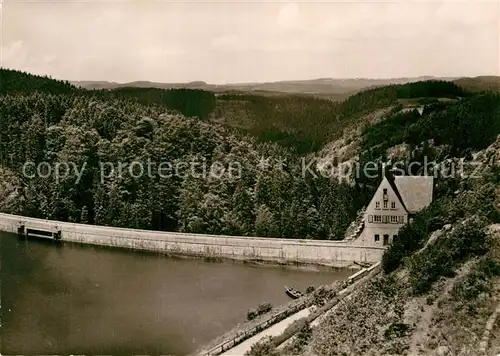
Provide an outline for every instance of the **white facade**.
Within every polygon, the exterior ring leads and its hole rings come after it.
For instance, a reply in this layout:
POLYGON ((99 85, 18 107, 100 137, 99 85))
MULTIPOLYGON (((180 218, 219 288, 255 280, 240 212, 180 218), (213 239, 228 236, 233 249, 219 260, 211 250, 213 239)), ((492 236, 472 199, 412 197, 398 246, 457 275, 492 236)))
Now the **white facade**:
POLYGON ((433 181, 433 177, 415 177, 399 176, 392 178, 384 177, 381 183, 368 206, 364 216, 364 228, 357 240, 365 246, 384 247, 392 243, 401 227, 408 222, 409 215, 418 212, 430 204, 432 200, 433 181))

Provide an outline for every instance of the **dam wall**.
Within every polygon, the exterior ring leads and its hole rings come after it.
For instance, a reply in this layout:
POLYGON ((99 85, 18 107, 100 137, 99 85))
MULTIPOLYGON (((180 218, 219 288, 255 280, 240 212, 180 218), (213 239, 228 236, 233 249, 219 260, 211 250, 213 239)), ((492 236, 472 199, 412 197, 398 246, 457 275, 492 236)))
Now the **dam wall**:
POLYGON ((236 236, 213 235, 167 232, 119 228, 45 220, 0 213, 0 231, 15 233, 24 233, 28 231, 42 231, 52 233, 62 241, 85 244, 134 249, 176 255, 194 256, 201 257, 267 261, 273 263, 280 263, 315 264, 336 267, 345 267, 357 262, 375 263, 380 261, 386 248, 361 245, 355 241, 333 241, 236 236))

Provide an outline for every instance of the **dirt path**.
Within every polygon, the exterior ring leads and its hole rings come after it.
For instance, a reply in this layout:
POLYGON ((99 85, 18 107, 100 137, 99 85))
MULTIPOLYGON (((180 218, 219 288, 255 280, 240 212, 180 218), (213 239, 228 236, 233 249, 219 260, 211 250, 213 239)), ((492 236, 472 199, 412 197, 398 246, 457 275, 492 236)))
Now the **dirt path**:
MULTIPOLYGON (((418 355, 426 352, 422 348, 425 344, 432 327, 432 321, 434 314, 438 309, 438 300, 446 297, 451 291, 456 281, 469 273, 474 261, 470 261, 461 267, 456 276, 452 279, 448 279, 439 294, 441 296, 432 305, 428 305, 423 297, 420 301, 420 304, 423 309, 420 319, 413 333, 409 353, 411 355, 418 355)), ((500 352, 500 337, 498 329, 497 327, 496 330, 492 332, 492 338, 495 331, 495 341, 496 343, 492 351, 494 356, 498 355, 500 352)), ((490 231, 493 233, 500 233, 500 224, 494 224, 489 226, 490 231)), ((496 320, 496 325, 499 325, 498 320, 496 320)))
POLYGON ((425 297, 421 297, 419 301, 421 306, 424 310, 421 314, 420 320, 414 330, 411 340, 409 354, 412 355, 416 355, 425 354, 426 350, 422 349, 425 344, 432 325, 432 321, 434 314, 438 308, 438 303, 439 299, 445 298, 451 291, 457 279, 461 278, 468 273, 469 273, 472 263, 467 263, 461 267, 457 274, 454 278, 446 280, 441 292, 439 294, 440 298, 431 305, 427 305, 425 297))
POLYGON ((497 279, 495 285, 493 292, 497 297, 493 299, 498 304, 494 312, 490 316, 485 326, 480 345, 480 348, 484 355, 493 356, 500 355, 500 304, 499 300, 500 294, 500 279, 497 279))
POLYGON ((497 348, 497 345, 493 345, 493 339, 495 339, 495 344, 498 340, 498 327, 496 328, 494 327, 498 325, 498 317, 500 313, 500 304, 498 304, 497 308, 492 314, 486 323, 484 332, 481 341, 479 345, 479 350, 481 354, 488 355, 490 354, 495 355, 498 353, 493 350, 497 348), (491 341, 491 346, 489 345, 491 341))
POLYGON ((491 356, 495 356, 500 355, 500 318, 497 317, 496 324, 491 332, 491 336, 490 343, 488 350, 487 355, 491 356))

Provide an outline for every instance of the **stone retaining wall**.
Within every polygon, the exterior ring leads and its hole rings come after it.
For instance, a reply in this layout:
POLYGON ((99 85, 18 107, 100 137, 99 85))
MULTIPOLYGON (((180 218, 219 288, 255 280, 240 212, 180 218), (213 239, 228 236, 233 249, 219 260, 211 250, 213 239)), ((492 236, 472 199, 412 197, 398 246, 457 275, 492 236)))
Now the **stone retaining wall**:
POLYGON ((345 267, 355 262, 367 262, 374 263, 379 262, 385 249, 380 247, 364 246, 355 241, 330 241, 250 237, 159 232, 154 231, 117 228, 37 219, 0 213, 0 231, 17 233, 19 227, 23 226, 27 229, 32 229, 53 232, 60 231, 62 241, 96 245, 126 248, 172 254, 206 257, 252 260, 260 260, 278 263, 298 263, 328 265, 335 267, 345 267))

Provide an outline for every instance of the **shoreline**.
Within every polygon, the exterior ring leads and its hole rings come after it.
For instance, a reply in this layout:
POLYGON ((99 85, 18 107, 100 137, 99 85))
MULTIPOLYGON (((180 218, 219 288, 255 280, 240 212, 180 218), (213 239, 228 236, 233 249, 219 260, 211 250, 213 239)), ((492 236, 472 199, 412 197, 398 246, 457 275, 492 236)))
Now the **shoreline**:
POLYGON ((36 243, 49 244, 59 247, 74 247, 86 249, 97 249, 110 251, 136 253, 150 256, 154 256, 176 260, 196 260, 211 263, 239 264, 254 267, 278 268, 303 271, 308 272, 356 272, 363 268, 353 263, 342 267, 333 265, 309 262, 286 261, 270 260, 256 258, 234 257, 222 257, 207 256, 200 254, 193 254, 178 252, 158 251, 154 251, 147 249, 138 249, 122 246, 100 245, 82 242, 66 241, 59 241, 33 236, 25 236, 10 232, 4 232, 19 240, 24 240, 31 241, 36 243))
POLYGON ((58 221, 38 219, 0 213, 0 231, 16 233, 22 236, 29 235, 40 236, 45 240, 94 246, 110 247, 183 258, 194 258, 209 261, 223 261, 227 260, 255 265, 274 265, 294 268, 331 270, 342 269, 359 269, 355 262, 371 264, 378 262, 386 248, 366 246, 356 241, 297 239, 241 236, 209 235, 117 228, 104 226, 70 223, 58 221))
POLYGON ((261 332, 273 327, 277 324, 302 312, 306 309, 310 309, 307 316, 309 324, 322 318, 352 293, 359 284, 370 279, 373 273, 377 273, 380 262, 367 268, 363 268, 345 279, 333 281, 332 283, 320 286, 315 290, 328 290, 335 293, 322 307, 313 308, 315 291, 300 298, 281 305, 271 312, 251 321, 247 321, 237 324, 230 330, 200 347, 194 352, 189 355, 192 356, 224 355, 235 347, 245 342, 261 332), (267 326, 256 333, 250 332, 257 325, 261 325, 267 319, 267 326), (233 339, 233 346, 225 350, 223 346, 229 344, 233 339), (221 347, 222 351, 216 351, 221 347))

